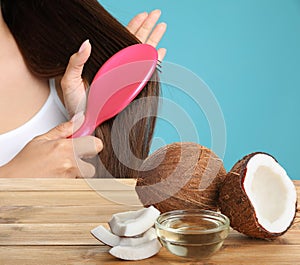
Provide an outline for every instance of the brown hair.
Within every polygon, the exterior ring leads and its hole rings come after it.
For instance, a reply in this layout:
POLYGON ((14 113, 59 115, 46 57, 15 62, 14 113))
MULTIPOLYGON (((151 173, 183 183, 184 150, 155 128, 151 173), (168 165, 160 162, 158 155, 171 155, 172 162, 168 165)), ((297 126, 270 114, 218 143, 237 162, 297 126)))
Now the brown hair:
MULTIPOLYGON (((91 55, 84 68, 83 77, 86 82, 90 83, 100 66, 115 53, 125 47, 139 42, 136 37, 132 34, 103 8, 96 0, 1 0, 1 5, 3 17, 13 35, 20 49, 28 67, 33 74, 42 78, 51 78, 63 75, 71 55, 76 52, 83 41, 89 39, 93 47, 91 55)), ((136 101, 132 103, 121 113, 114 118, 100 125, 96 130, 96 135, 103 140, 104 148, 99 156, 100 160, 97 177, 109 177, 109 173, 114 177, 135 177, 135 170, 148 154, 155 124, 155 118, 158 105, 159 85, 156 72, 151 80, 138 96, 136 101), (142 118, 135 122, 135 114, 139 114, 142 118), (126 162, 120 161, 120 157, 125 158, 126 162), (114 129, 114 137, 111 136, 112 129, 114 129), (147 111, 142 116, 141 111, 147 111)))

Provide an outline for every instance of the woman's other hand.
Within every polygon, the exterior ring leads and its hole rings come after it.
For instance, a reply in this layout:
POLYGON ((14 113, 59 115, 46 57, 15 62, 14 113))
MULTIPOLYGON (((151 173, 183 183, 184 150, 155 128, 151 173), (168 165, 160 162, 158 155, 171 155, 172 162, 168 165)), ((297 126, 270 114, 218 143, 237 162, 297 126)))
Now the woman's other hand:
MULTIPOLYGON (((157 47, 166 30, 167 26, 164 22, 156 24, 159 19, 161 15, 161 10, 155 10, 148 14, 148 13, 144 12, 137 15, 128 23, 127 28, 130 32, 136 36, 142 43, 144 43, 154 46, 152 47, 157 47)), ((166 52, 166 48, 158 48, 158 58, 161 62, 165 56, 166 52)))
POLYGON ((74 123, 81 124, 83 120, 83 114, 81 118, 75 118, 81 115, 77 115, 74 119, 68 122, 59 125, 47 133, 36 137, 26 145, 16 157, 7 164, 0 168, 0 177, 4 177, 53 178, 71 178, 84 177, 86 178, 93 177, 95 173, 95 167, 91 164, 83 160, 96 156, 103 149, 102 141, 96 137, 88 136, 72 139, 66 138, 71 135, 73 132, 74 123))

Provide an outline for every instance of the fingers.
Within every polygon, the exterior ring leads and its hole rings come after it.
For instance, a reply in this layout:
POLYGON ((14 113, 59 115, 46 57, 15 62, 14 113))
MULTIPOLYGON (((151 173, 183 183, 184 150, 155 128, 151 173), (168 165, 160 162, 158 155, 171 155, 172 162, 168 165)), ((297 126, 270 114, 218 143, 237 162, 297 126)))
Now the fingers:
POLYGON ((161 11, 159 10, 155 10, 150 13, 138 29, 135 34, 136 37, 143 43, 145 43, 147 39, 153 28, 157 22, 161 14, 161 11))
POLYGON ((92 157, 96 155, 103 149, 103 145, 102 141, 98 138, 91 136, 86 136, 85 137, 73 138, 74 150, 77 157, 82 158, 87 158, 92 157))
MULTIPOLYGON (((161 14, 161 10, 154 10, 149 14, 145 12, 139 14, 132 19, 129 23, 127 27, 129 31, 133 34, 142 42, 154 46, 152 47, 157 47, 159 43, 166 31, 167 27, 167 23, 162 23, 156 24, 161 14)), ((161 62, 163 60, 166 54, 166 49, 160 48, 158 51, 158 58, 161 62)))
POLYGON ((159 48, 158 51, 158 59, 159 61, 163 61, 164 58, 166 54, 167 50, 164 48, 159 48))
MULTIPOLYGON (((68 139, 73 146, 76 156, 80 158, 85 158, 92 157, 96 155, 103 149, 103 145, 102 141, 98 138, 93 136, 86 136, 72 139, 68 139)), ((54 140, 65 139, 73 133, 75 123, 81 124, 84 120, 80 117, 76 117, 81 114, 77 114, 71 121, 63 123, 57 126, 45 134, 44 134, 36 138, 44 140, 54 140), (77 119, 75 122, 75 118, 77 119)), ((83 118, 83 113, 82 116, 83 118)))
POLYGON ((131 33, 135 35, 145 20, 148 16, 148 13, 146 12, 142 12, 144 13, 141 13, 137 15, 128 23, 127 28, 131 33))
MULTIPOLYGON (((66 71, 62 79, 61 83, 64 90, 74 89, 74 87, 79 86, 82 82, 82 73, 84 65, 88 59, 91 53, 91 45, 88 39, 84 42, 83 42, 77 53, 73 54, 70 58, 66 71)), ((68 92, 70 91, 66 91, 64 92, 68 92)))
POLYGON ((78 171, 76 175, 78 175, 75 177, 84 178, 92 178, 95 174, 96 173, 95 166, 90 163, 84 161, 80 159, 77 161, 78 167, 78 171))
POLYGON ((93 177, 95 173, 95 167, 88 161, 83 161, 93 157, 96 159, 98 153, 103 149, 103 144, 101 140, 93 136, 87 136, 74 139, 68 139, 67 137, 71 135, 74 130, 74 126, 80 126, 84 120, 84 116, 83 113, 77 113, 72 120, 61 124, 44 134, 36 137, 25 146, 22 152, 18 157, 20 159, 23 157, 35 157, 36 161, 40 161, 43 163, 34 163, 34 168, 39 168, 38 172, 44 172, 46 176, 66 177, 70 178, 77 177, 93 177), (44 165, 40 169, 39 165, 44 165))
MULTIPOLYGON (((80 177, 89 178, 95 176, 95 166, 91 163, 83 160, 96 157, 99 152, 103 149, 102 141, 98 138, 91 136, 87 136, 74 139, 59 139, 51 141, 53 143, 52 147, 52 153, 56 153, 55 158, 53 163, 59 162, 58 168, 63 168, 58 172, 63 172, 64 177, 72 178, 76 177, 80 177)), ((52 130, 42 138, 36 138, 36 140, 44 140, 48 137, 53 139, 54 132, 61 131, 68 127, 71 122, 63 123, 52 130)))
MULTIPOLYGON (((157 25, 151 34, 146 42, 148 44, 154 46, 152 47, 157 47, 158 44, 165 33, 167 28, 167 24, 165 23, 161 23, 157 25)), ((166 49, 164 48, 159 48, 158 51, 158 60, 163 61, 164 58, 166 54, 166 49)))
POLYGON ((72 135, 73 129, 73 123, 72 121, 68 121, 68 122, 63 123, 50 130, 50 131, 40 136, 36 137, 37 138, 43 140, 55 140, 67 138, 68 136, 72 135))
POLYGON ((75 154, 78 172, 77 173, 77 177, 92 178, 95 174, 95 167, 93 164, 91 159, 89 159, 94 157, 103 149, 103 145, 102 141, 98 138, 91 136, 85 136, 87 137, 82 137, 73 139, 74 152, 75 154), (83 160, 87 160, 88 159, 88 162, 83 160))
POLYGON ((75 159, 70 159, 65 161, 65 164, 62 160, 61 162, 63 169, 63 173, 62 174, 64 178, 90 178, 94 176, 96 171, 95 167, 92 163, 88 162, 86 162, 78 158, 73 158, 75 159))
POLYGON ((69 113, 70 117, 71 117, 76 113, 84 110, 86 102, 86 94, 85 85, 82 78, 82 73, 84 65, 88 59, 91 53, 91 45, 88 39, 87 41, 83 42, 77 53, 73 54, 70 58, 66 71, 61 81, 61 85, 63 93, 65 105, 69 113))
POLYGON ((153 46, 154 47, 156 47, 160 41, 166 31, 167 25, 167 24, 163 22, 161 23, 160 23, 156 26, 147 40, 146 43, 153 46))
POLYGON ((85 119, 84 113, 85 112, 81 111, 79 112, 73 116, 71 120, 73 123, 73 129, 72 133, 76 132, 81 126, 83 123, 85 119))
POLYGON ((68 137, 73 134, 74 131, 81 126, 84 121, 84 116, 83 112, 80 112, 74 116, 70 121, 60 124, 46 133, 42 135, 37 137, 37 138, 45 140, 54 140, 63 139, 68 137))

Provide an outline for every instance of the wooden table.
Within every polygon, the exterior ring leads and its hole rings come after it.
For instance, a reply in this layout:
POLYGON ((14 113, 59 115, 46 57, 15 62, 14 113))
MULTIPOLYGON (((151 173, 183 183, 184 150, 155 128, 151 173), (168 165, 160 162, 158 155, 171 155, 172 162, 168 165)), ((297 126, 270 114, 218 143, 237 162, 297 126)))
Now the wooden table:
MULTIPOLYGON (((102 244, 90 235, 90 230, 100 224, 105 224, 110 218, 113 213, 130 210, 134 210, 140 208, 139 202, 135 193, 133 180, 106 180, 96 179, 87 181, 82 179, 0 179, 0 265, 35 264, 39 265, 92 264, 153 264, 157 265, 196 264, 252 264, 287 264, 291 265, 300 264, 300 215, 298 207, 297 217, 294 225, 285 235, 272 242, 250 239, 232 230, 222 249, 210 258, 202 261, 191 261, 171 255, 163 248, 157 256, 143 261, 133 262, 121 261, 113 257, 108 253, 109 247, 102 244)), ((300 181, 295 181, 299 199, 300 191, 300 181)))

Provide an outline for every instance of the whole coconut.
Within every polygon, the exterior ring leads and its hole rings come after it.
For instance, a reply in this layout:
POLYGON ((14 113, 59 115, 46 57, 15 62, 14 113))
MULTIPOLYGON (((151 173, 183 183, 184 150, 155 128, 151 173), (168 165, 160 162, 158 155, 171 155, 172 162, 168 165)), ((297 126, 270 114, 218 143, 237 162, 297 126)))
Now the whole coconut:
POLYGON ((297 196, 295 186, 288 176, 286 172, 272 156, 266 153, 257 152, 247 155, 236 163, 228 174, 220 188, 219 201, 221 212, 229 217, 232 228, 250 237, 265 239, 273 239, 285 233, 291 226, 295 217, 297 201, 297 196))
POLYGON ((165 146, 157 150, 144 161, 139 171, 136 187, 136 191, 140 200, 145 207, 153 205, 162 212, 178 209, 196 209, 198 208, 212 210, 217 210, 218 194, 218 190, 226 175, 222 160, 215 154, 211 150, 196 143, 186 142, 181 143, 173 143, 165 146))

